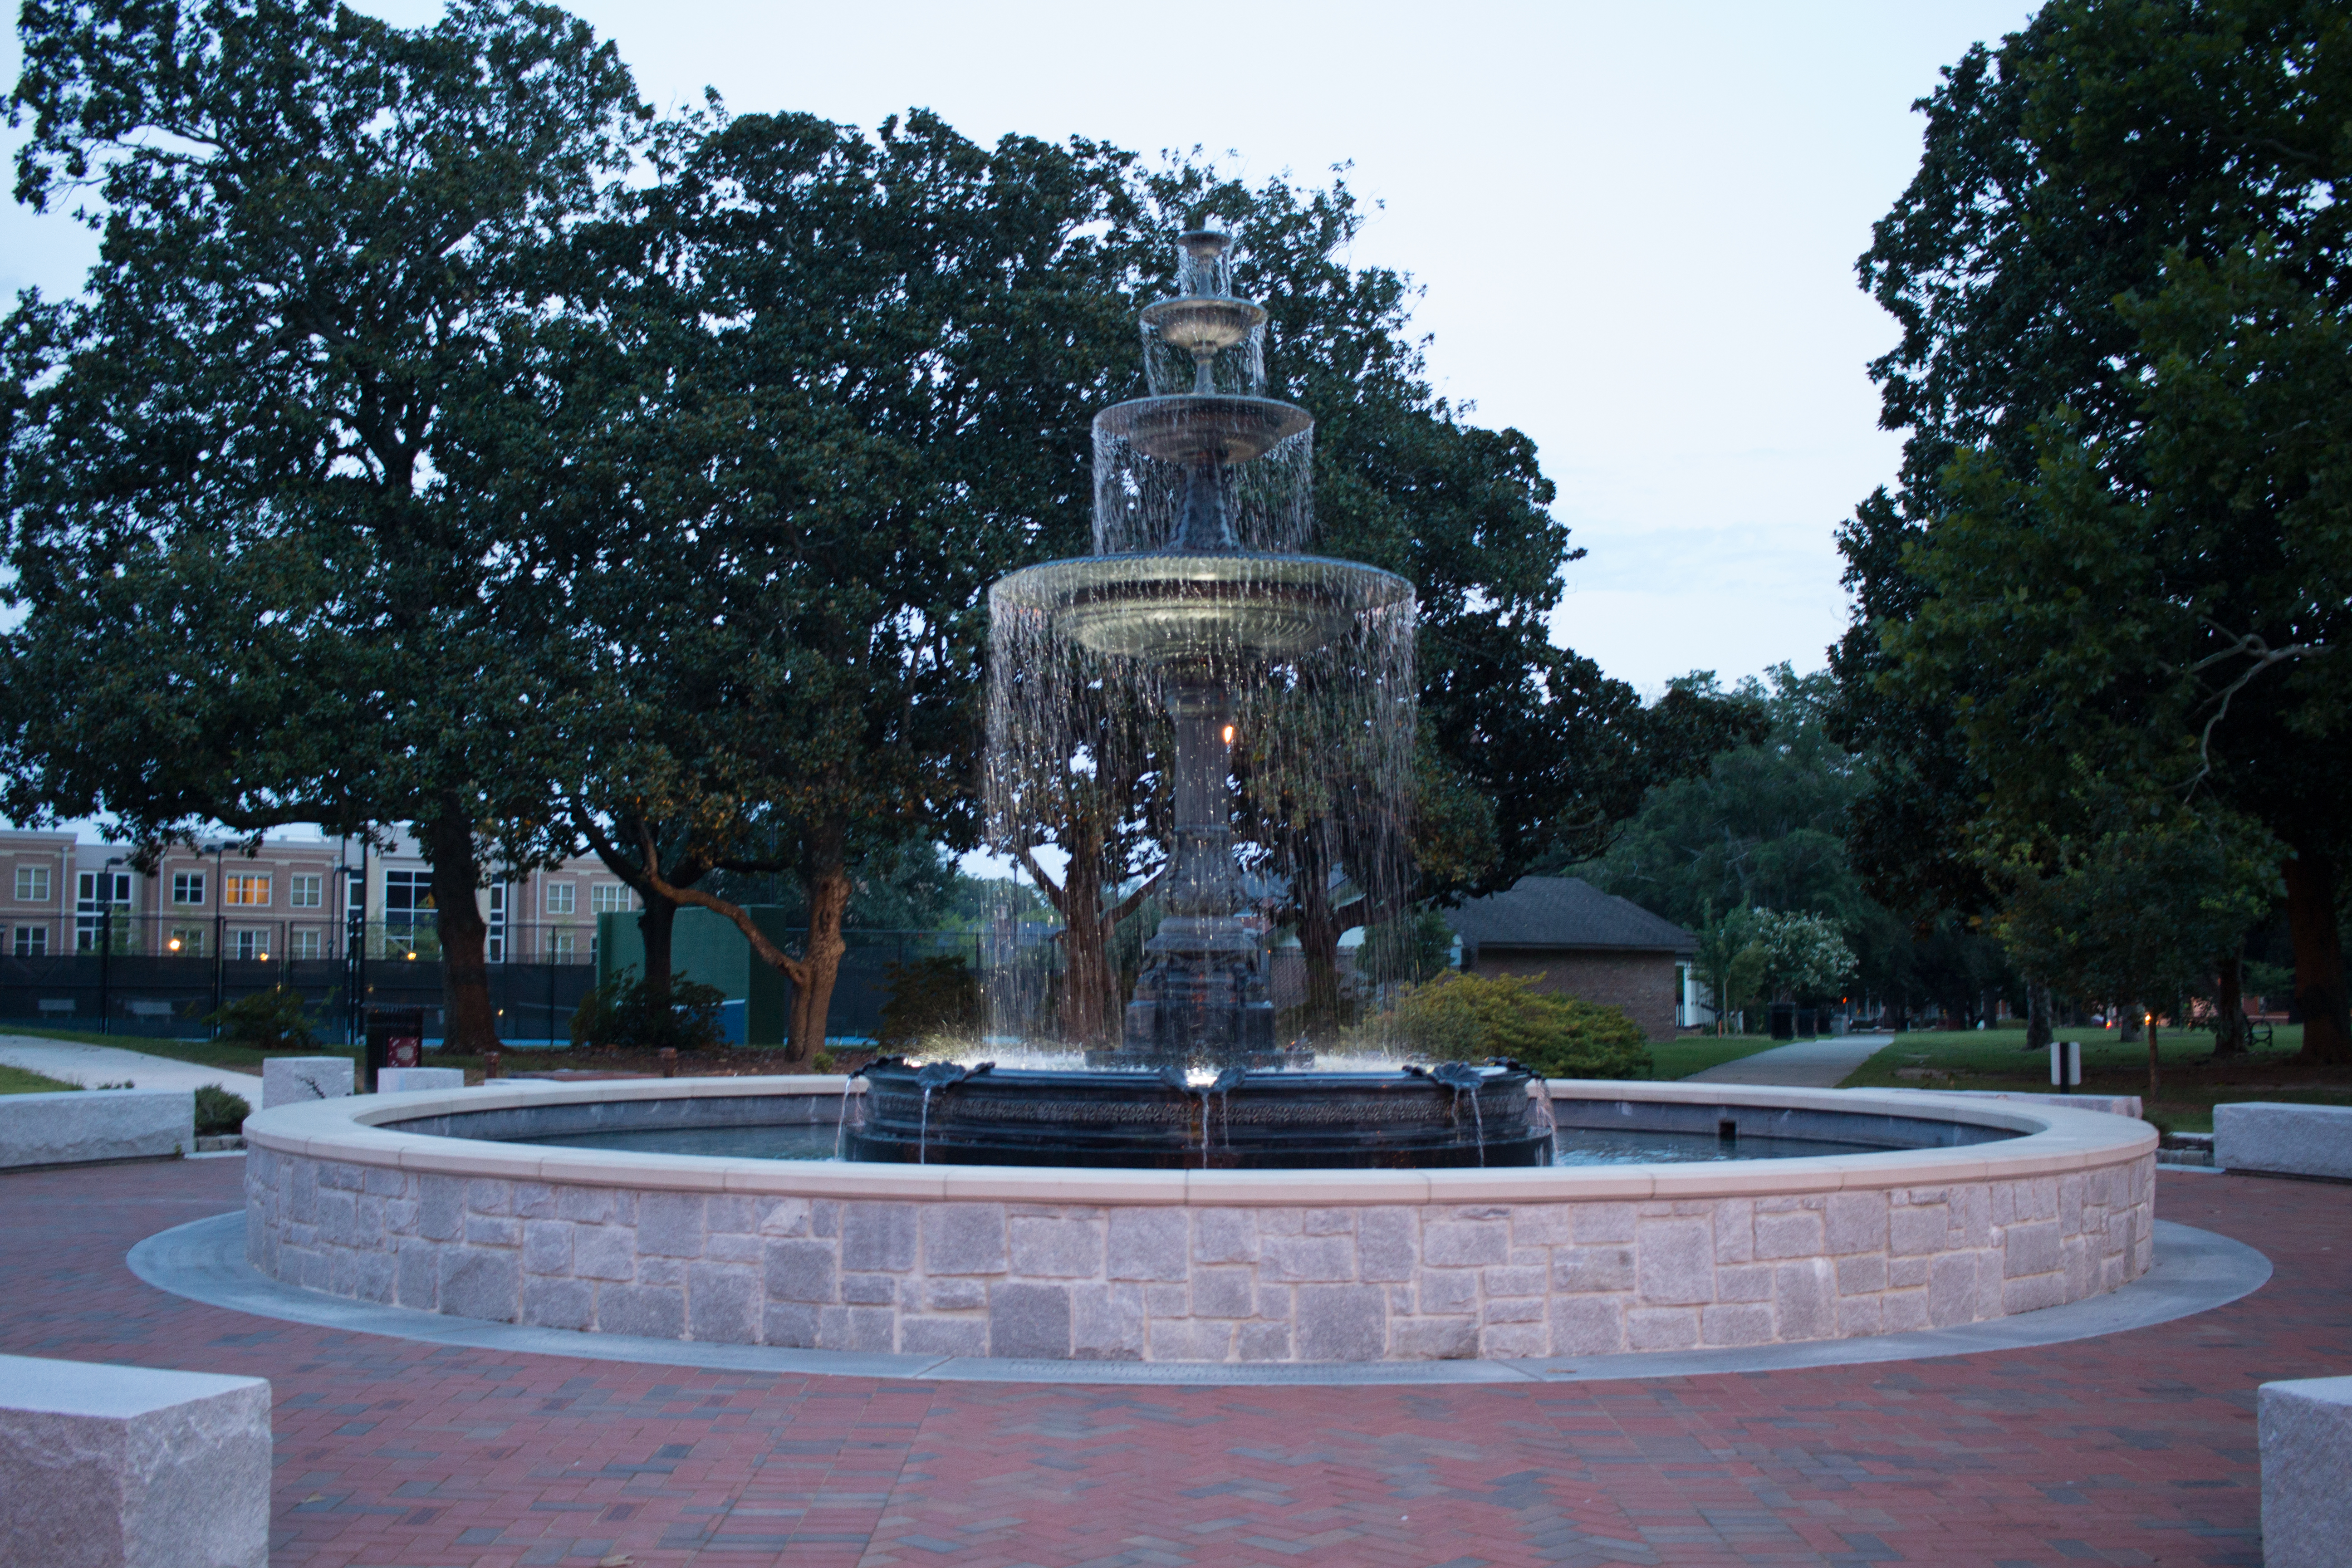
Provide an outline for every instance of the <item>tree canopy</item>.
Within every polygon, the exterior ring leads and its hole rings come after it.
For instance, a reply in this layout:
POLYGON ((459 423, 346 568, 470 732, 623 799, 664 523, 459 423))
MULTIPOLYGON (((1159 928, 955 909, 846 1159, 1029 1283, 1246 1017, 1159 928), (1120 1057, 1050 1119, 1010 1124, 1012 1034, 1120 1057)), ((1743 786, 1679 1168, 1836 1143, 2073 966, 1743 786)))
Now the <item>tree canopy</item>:
MULTIPOLYGON (((2352 300, 2340 184, 2352 174, 2352 31, 2338 6, 2292 0, 2053 0, 2025 29, 1962 59, 1929 100, 1922 168, 1860 262, 1863 282, 1904 326, 1902 342, 1876 364, 1886 426, 1907 432, 1901 490, 1866 502, 1843 535, 1858 616, 1837 653, 1843 738, 1865 757, 1856 858, 1882 888, 1930 888, 1979 913, 2079 866, 2160 862, 2186 812, 2221 867, 2244 866, 2232 848, 2268 836, 2296 934, 2296 993, 2315 1058, 2352 1059, 2341 959, 2342 777, 2352 752, 2342 666, 2348 554, 2339 434, 2346 427, 2344 312, 2352 300), (2114 834, 2156 836, 2127 849, 2114 834)), ((2183 961, 2207 972, 2233 962, 2238 931, 2181 921, 2176 940, 2221 945, 2183 961)), ((2216 908, 2245 908, 2251 889, 2213 889, 2216 908)))

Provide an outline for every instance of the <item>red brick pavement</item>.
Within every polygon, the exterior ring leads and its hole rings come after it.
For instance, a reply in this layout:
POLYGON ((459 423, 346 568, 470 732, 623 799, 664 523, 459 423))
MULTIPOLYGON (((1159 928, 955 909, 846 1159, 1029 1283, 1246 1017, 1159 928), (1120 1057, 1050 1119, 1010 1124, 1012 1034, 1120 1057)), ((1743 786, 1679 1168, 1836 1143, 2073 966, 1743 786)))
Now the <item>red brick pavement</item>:
POLYGON ((2256 1244, 2277 1266, 2272 1283, 2242 1302, 2169 1325, 2035 1351, 1828 1370, 1548 1386, 1183 1389, 909 1383, 698 1371, 444 1348, 281 1323, 193 1304, 140 1285, 122 1264, 130 1245, 158 1229, 237 1205, 240 1160, 0 1176, 0 1351, 268 1376, 276 1388, 277 1492, 273 1564, 487 1568, 618 1561, 656 1565, 1202 1565, 1834 1564, 2259 1563, 2254 1388, 2260 1381, 2352 1372, 2352 1187, 2237 1177, 2163 1176, 2160 1213, 2256 1244))

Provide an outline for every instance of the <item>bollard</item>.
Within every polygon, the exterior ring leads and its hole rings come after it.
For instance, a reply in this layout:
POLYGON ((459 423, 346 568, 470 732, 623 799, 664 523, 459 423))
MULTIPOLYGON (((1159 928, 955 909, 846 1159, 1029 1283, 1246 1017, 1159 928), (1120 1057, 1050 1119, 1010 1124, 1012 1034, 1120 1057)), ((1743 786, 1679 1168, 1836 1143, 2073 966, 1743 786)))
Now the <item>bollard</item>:
POLYGON ((497 1079, 501 1076, 501 1051, 494 1047, 485 1050, 483 1058, 483 1078, 485 1082, 497 1079))
POLYGON ((2080 1041, 2053 1041, 2050 1045, 2050 1082, 2063 1093, 2070 1093, 2082 1083, 2080 1041))
POLYGON ((662 1047, 657 1053, 661 1068, 661 1076, 666 1079, 675 1078, 677 1064, 677 1050, 673 1047, 662 1047))

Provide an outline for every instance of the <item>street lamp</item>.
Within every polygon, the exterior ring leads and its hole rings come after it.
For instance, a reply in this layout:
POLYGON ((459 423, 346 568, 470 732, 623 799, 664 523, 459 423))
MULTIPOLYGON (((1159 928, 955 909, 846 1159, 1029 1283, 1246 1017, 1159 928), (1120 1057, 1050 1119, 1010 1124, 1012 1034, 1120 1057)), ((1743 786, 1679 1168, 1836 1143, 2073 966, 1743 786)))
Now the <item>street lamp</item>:
POLYGON ((214 958, 214 979, 212 1038, 218 1039, 220 1033, 218 1016, 225 1005, 225 889, 223 885, 225 840, 209 847, 199 847, 199 853, 209 851, 215 856, 214 889, 215 910, 215 927, 213 936, 214 958))

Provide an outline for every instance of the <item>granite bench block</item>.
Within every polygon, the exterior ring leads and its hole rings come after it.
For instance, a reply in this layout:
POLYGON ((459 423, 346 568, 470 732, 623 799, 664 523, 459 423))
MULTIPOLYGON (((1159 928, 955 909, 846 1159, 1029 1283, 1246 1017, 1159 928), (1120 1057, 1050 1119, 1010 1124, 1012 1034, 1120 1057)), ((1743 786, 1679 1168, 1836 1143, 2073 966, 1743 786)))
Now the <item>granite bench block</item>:
POLYGON ((130 1089, 67 1091, 0 1096, 0 1168, 47 1165, 184 1155, 194 1147, 193 1091, 130 1089))
POLYGON ((0 1563, 52 1568, 267 1568, 271 1460, 270 1388, 265 1380, 0 1355, 0 1563))
POLYGON ((2258 1426, 2261 1458, 2263 1560, 2267 1568, 2341 1568, 2352 1542, 2352 1376, 2266 1383, 2258 1389, 2258 1426))
POLYGON ((2352 1108, 2268 1102, 2244 1102, 2214 1107, 2215 1164, 2222 1169, 2352 1180, 2352 1108))
POLYGON ((273 1107, 306 1100, 339 1098, 353 1094, 356 1070, 352 1059, 341 1057, 283 1057, 264 1058, 264 1105, 273 1107))

